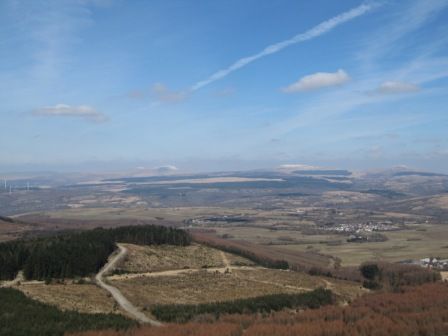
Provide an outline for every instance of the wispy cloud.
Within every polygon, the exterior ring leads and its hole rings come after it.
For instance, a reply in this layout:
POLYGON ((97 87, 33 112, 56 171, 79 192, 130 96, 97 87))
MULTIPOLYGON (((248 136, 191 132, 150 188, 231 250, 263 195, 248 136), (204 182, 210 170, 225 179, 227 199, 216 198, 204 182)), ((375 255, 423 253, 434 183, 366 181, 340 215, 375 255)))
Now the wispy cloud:
MULTIPOLYGON (((440 14, 441 10, 448 6, 448 0, 429 0, 424 2, 418 1, 412 2, 410 6, 405 6, 405 11, 401 10, 392 16, 397 20, 392 20, 381 29, 382 35, 378 40, 375 32, 374 37, 367 36, 365 39, 380 51, 368 48, 366 52, 371 53, 367 59, 362 58, 363 61, 373 61, 374 68, 365 68, 362 64, 356 71, 356 80, 345 86, 330 92, 326 92, 317 99, 300 106, 298 115, 282 121, 273 126, 274 130, 270 137, 279 137, 302 127, 318 123, 324 120, 337 117, 365 106, 401 100, 407 97, 404 93, 422 92, 421 87, 436 80, 448 77, 448 59, 444 57, 432 57, 432 53, 439 51, 445 44, 430 45, 431 53, 424 49, 422 53, 414 54, 410 61, 403 63, 396 69, 383 69, 377 64, 383 64, 379 59, 383 54, 388 54, 393 47, 398 48, 402 47, 403 39, 424 26, 440 14), (387 33, 391 31, 391 37, 387 33)), ((438 90, 434 88, 423 91, 423 95, 443 94, 444 89, 438 90)))
POLYGON ((59 104, 52 106, 48 106, 36 109, 32 113, 36 116, 59 117, 73 117, 80 118, 84 119, 88 121, 100 123, 108 120, 107 116, 90 106, 84 105, 76 106, 72 106, 64 104, 59 104))
POLYGON ((180 102, 186 99, 188 95, 186 92, 182 91, 175 91, 171 90, 163 84, 161 83, 157 83, 152 86, 152 93, 158 101, 168 103, 173 103, 180 102))
POLYGON ((172 90, 162 83, 154 83, 150 89, 140 90, 141 89, 131 91, 127 93, 127 97, 131 99, 138 100, 149 98, 153 98, 155 100, 151 103, 151 107, 159 106, 163 103, 178 103, 183 101, 187 99, 189 94, 186 90, 178 91, 172 90))
MULTIPOLYGON (((188 98, 191 93, 227 76, 231 73, 250 64, 251 63, 261 58, 278 52, 290 46, 312 39, 329 32, 340 25, 356 18, 379 6, 379 3, 373 3, 363 4, 323 22, 303 33, 298 34, 291 38, 268 46, 258 53, 238 60, 228 67, 220 70, 216 72, 209 77, 192 85, 189 89, 181 91, 173 91, 163 84, 159 83, 154 84, 152 88, 152 93, 158 102, 154 102, 152 106, 157 106, 161 103, 173 103, 180 102, 188 98)), ((341 70, 335 74, 339 77, 338 81, 346 81, 349 79, 347 74, 341 70)), ((143 94, 140 91, 131 93, 130 98, 141 98, 143 94)), ((332 74, 315 74, 319 77, 324 77, 332 74)), ((315 84, 316 88, 318 88, 318 84, 315 84)), ((312 84, 309 84, 310 88, 311 89, 312 84)), ((330 85, 337 85, 335 84, 327 84, 330 85)))
POLYGON ((293 93, 297 92, 315 90, 326 87, 342 85, 343 84, 350 80, 349 76, 344 70, 340 69, 337 71, 332 73, 326 72, 320 72, 305 76, 301 78, 296 82, 282 89, 283 92, 288 93, 293 93))
POLYGON ((216 81, 225 77, 231 73, 259 59, 269 55, 274 54, 290 46, 313 39, 331 31, 338 26, 365 14, 379 5, 376 3, 371 3, 369 4, 363 4, 359 6, 323 22, 303 33, 301 33, 291 38, 281 42, 270 45, 265 48, 260 52, 250 56, 242 58, 238 60, 227 68, 217 71, 209 77, 194 84, 190 90, 195 91, 216 81))
MULTIPOLYGON (((275 137, 279 137, 295 130, 312 125, 318 124, 325 120, 336 118, 358 109, 362 113, 361 107, 385 103, 390 103, 404 99, 408 96, 404 93, 409 93, 413 90, 419 90, 420 85, 430 82, 436 79, 445 77, 448 75, 441 70, 438 63, 426 62, 419 62, 418 66, 415 64, 405 64, 399 69, 393 72, 387 72, 377 73, 373 75, 366 74, 364 78, 352 82, 348 85, 325 93, 306 103, 300 105, 298 109, 299 113, 295 116, 279 122, 272 126, 273 131, 270 136, 275 137), (401 73, 407 73, 407 77, 416 79, 413 85, 406 81, 398 82, 387 81, 387 78, 394 78, 401 73)), ((422 91, 423 95, 442 94, 434 89, 422 91)))
POLYGON ((374 93, 379 94, 392 94, 411 93, 420 91, 420 87, 419 86, 415 84, 398 81, 387 81, 382 83, 381 83, 379 87, 374 91, 374 93))
MULTIPOLYGON (((5 20, 7 35, 2 36, 2 48, 13 45, 13 41, 20 41, 20 53, 26 55, 25 61, 21 61, 21 66, 14 69, 14 76, 5 71, 0 72, 1 77, 7 76, 9 91, 16 91, 21 95, 25 90, 33 93, 47 91, 53 91, 61 86, 61 82, 65 80, 67 71, 71 69, 75 61, 77 50, 81 49, 84 31, 95 23, 91 8, 96 6, 102 0, 38 1, 26 1, 6 0, 1 2, 2 20, 5 20), (3 36, 9 36, 6 40, 3 36)), ((14 59, 9 60, 2 55, 2 60, 5 64, 9 61, 14 63, 14 59)), ((4 79, 0 78, 0 83, 4 79)))
POLYGON ((88 8, 89 3, 71 3, 63 2, 60 4, 56 2, 48 2, 34 8, 36 15, 30 18, 27 24, 31 37, 34 41, 35 48, 32 52, 34 63, 32 74, 35 78, 41 81, 56 81, 60 79, 66 67, 72 60, 72 51, 81 44, 80 32, 84 29, 93 24, 90 10, 88 8))
MULTIPOLYGON (((405 36, 416 31, 422 27, 444 10, 448 5, 448 1, 444 0, 426 0, 424 1, 408 1, 406 4, 407 9, 405 12, 399 11, 391 11, 390 18, 393 25, 385 25, 368 39, 366 39, 365 44, 360 49, 359 58, 366 63, 370 65, 383 56, 393 53, 401 54, 403 48, 407 46, 407 43, 398 42, 405 36)), ((401 2, 392 3, 389 4, 402 5, 401 2)))

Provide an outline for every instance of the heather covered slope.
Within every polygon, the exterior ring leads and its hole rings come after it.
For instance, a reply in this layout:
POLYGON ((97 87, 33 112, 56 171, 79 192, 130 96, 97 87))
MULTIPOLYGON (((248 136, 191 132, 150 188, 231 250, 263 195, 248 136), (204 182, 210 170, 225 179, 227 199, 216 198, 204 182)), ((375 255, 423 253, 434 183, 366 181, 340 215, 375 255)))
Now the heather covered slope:
POLYGON ((408 287, 397 293, 375 293, 360 298, 348 306, 343 307, 335 306, 328 306, 313 310, 309 310, 299 313, 292 311, 285 311, 268 315, 232 315, 222 316, 217 322, 211 317, 204 317, 198 321, 185 324, 170 324, 161 328, 140 328, 126 333, 118 331, 81 333, 77 336, 119 336, 123 335, 134 336, 179 336, 183 335, 196 336, 206 336, 210 335, 219 336, 291 336, 296 335, 319 336, 361 336, 374 335, 379 336, 400 335, 404 336, 431 335, 448 335, 448 283, 434 283, 415 287, 408 287))

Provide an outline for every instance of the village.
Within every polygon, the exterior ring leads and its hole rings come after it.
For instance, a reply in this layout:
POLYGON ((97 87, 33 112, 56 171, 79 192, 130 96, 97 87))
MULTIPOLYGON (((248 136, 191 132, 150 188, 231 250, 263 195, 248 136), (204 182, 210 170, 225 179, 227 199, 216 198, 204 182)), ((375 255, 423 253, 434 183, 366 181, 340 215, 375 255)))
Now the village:
POLYGON ((448 271, 448 259, 440 259, 431 257, 428 257, 421 259, 418 261, 420 265, 420 266, 444 271, 448 271))
POLYGON ((338 233, 344 233, 355 234, 371 232, 388 231, 393 231, 400 230, 400 226, 394 225, 390 222, 374 222, 370 221, 365 223, 346 223, 331 225, 332 226, 327 225, 319 228, 325 231, 333 232, 338 233))

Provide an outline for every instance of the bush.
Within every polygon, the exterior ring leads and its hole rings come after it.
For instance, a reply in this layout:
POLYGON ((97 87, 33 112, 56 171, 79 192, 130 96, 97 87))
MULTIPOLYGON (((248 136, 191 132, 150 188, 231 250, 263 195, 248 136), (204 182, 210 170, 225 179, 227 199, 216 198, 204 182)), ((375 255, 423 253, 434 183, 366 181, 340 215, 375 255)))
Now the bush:
POLYGON ((371 280, 373 280, 380 275, 380 270, 377 264, 364 264, 360 266, 361 275, 362 274, 364 278, 371 280))
POLYGON ((375 281, 369 280, 365 280, 363 283, 363 287, 369 289, 373 290, 377 290, 382 288, 382 285, 375 281))

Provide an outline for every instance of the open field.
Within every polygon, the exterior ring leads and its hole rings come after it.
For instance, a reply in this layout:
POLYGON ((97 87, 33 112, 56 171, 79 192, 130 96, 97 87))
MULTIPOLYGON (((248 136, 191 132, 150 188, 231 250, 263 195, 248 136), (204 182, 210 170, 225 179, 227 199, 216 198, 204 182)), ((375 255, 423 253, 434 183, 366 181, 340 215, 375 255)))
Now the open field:
POLYGON ((117 288, 132 302, 142 309, 157 304, 167 304, 176 303, 191 304, 231 300, 272 294, 287 293, 297 293, 321 287, 331 288, 344 301, 350 300, 366 291, 359 288, 359 284, 313 276, 298 272, 241 266, 246 260, 232 254, 196 244, 185 247, 160 246, 154 247, 141 247, 129 244, 123 244, 130 252, 125 263, 119 267, 121 274, 125 269, 138 270, 146 269, 149 273, 115 275, 107 278, 111 285, 117 288), (205 261, 210 264, 216 268, 201 269, 205 261), (189 265, 188 269, 182 269, 182 265, 189 265))
POLYGON ((205 271, 188 274, 183 274, 175 276, 168 276, 145 278, 137 278, 129 280, 111 281, 112 285, 116 287, 135 304, 142 308, 157 304, 171 304, 175 303, 182 304, 200 303, 229 300, 248 297, 285 292, 297 292, 297 290, 291 289, 286 289, 283 291, 275 285, 259 283, 247 280, 242 280, 230 274, 212 273, 205 271))
POLYGON ((359 202, 363 203, 366 202, 373 202, 378 200, 379 198, 377 195, 365 193, 348 191, 327 191, 322 194, 322 201, 328 204, 329 206, 334 205, 338 205, 354 203, 359 202))
MULTIPOLYGON (((19 195, 33 201, 40 193, 41 201, 49 205, 48 210, 17 218, 25 221, 37 223, 39 230, 86 229, 98 226, 108 227, 136 224, 158 224, 185 228, 191 230, 204 230, 230 241, 243 241, 257 246, 259 250, 266 250, 269 255, 308 267, 325 267, 357 265, 368 260, 398 261, 436 256, 448 258, 448 218, 447 203, 448 177, 444 175, 416 172, 393 170, 389 171, 355 174, 327 171, 293 172, 240 172, 193 175, 134 177, 98 181, 98 184, 85 184, 53 189, 51 194, 42 189, 19 195), (52 201, 51 197, 64 200, 63 204, 59 201, 52 201), (355 241, 349 241, 355 235, 355 241)), ((154 270, 138 261, 138 256, 133 256, 135 266, 129 265, 128 272, 140 272, 197 266, 206 262, 199 255, 191 256, 197 260, 189 264, 170 264, 166 259, 154 270)), ((6 231, 21 233, 18 227, 4 226, 6 231)), ((14 205, 14 195, 3 195, 10 205, 14 205)), ((219 259, 206 260, 212 266, 219 266, 219 259)), ((3 236, 0 226, 0 239, 11 239, 3 236)))
MULTIPOLYGON (((370 260, 399 261, 409 259, 419 259, 430 256, 448 257, 448 224, 426 223, 426 217, 400 212, 377 212, 346 209, 338 211, 325 208, 304 207, 293 209, 258 210, 243 208, 194 207, 182 208, 131 208, 127 209, 97 208, 78 210, 73 209, 46 213, 44 215, 56 222, 60 220, 74 221, 73 226, 79 221, 92 225, 95 220, 112 221, 116 223, 138 223, 138 221, 148 221, 155 223, 172 225, 194 229, 205 229, 214 230, 217 236, 233 240, 241 240, 256 244, 287 258, 298 252, 307 253, 304 258, 297 254, 298 261, 307 264, 314 264, 320 268, 334 265, 333 257, 340 258, 342 265, 355 265, 370 260), (360 223, 369 221, 374 222, 396 223, 397 230, 380 232, 388 241, 368 242, 347 242, 349 234, 340 234, 326 229, 325 222, 347 222, 360 223), (231 221, 235 217, 242 218, 241 221, 231 221)), ((340 195, 335 192, 330 195, 340 195)))
POLYGON ((0 242, 2 241, 11 240, 20 237, 20 236, 25 230, 17 225, 16 224, 0 220, 0 242))
MULTIPOLYGON (((298 293, 314 289, 318 287, 327 287, 329 283, 318 277, 314 277, 298 272, 276 270, 258 269, 256 270, 234 270, 230 273, 211 272, 201 271, 171 276, 149 277, 141 277, 125 280, 111 281, 112 285, 116 287, 132 302, 143 309, 156 304, 182 304, 203 303, 232 300, 242 298, 254 297, 263 295, 285 293, 298 293)), ((364 292, 359 288, 359 284, 345 283, 341 285, 332 281, 330 286, 336 288, 335 293, 340 286, 346 300, 349 292, 352 298, 364 292)))
POLYGON ((0 218, 0 242, 9 240, 13 240, 19 238, 26 232, 35 229, 35 226, 30 224, 22 223, 11 218, 3 217, 5 218, 0 218))
POLYGON ((334 245, 326 243, 312 242, 305 244, 289 245, 281 246, 282 249, 293 251, 304 251, 313 252, 336 256, 342 260, 342 265, 348 266, 353 265, 358 265, 365 261, 377 260, 395 262, 410 259, 419 259, 430 256, 448 258, 448 225, 427 225, 407 230, 390 232, 385 233, 388 239, 384 242, 349 243, 344 241, 339 245, 334 245))
POLYGON ((314 289, 320 287, 324 287, 330 289, 343 301, 350 301, 359 296, 364 294, 368 291, 360 286, 361 285, 348 281, 338 280, 315 276, 311 276, 298 272, 267 269, 259 269, 255 270, 236 270, 231 273, 241 279, 251 280, 257 282, 274 284, 281 288, 304 289, 314 289))
POLYGON ((55 211, 42 212, 34 214, 26 215, 21 218, 26 219, 41 218, 43 219, 48 218, 54 220, 62 220, 93 221, 100 220, 104 221, 109 220, 117 221, 118 220, 151 221, 168 222, 182 225, 183 220, 199 216, 212 216, 217 214, 222 215, 233 215, 238 214, 248 216, 256 215, 260 212, 252 209, 238 209, 215 207, 166 207, 156 208, 138 207, 132 208, 96 207, 81 209, 67 209, 55 211))
POLYGON ((432 206, 437 208, 448 209, 448 195, 442 195, 444 196, 435 197, 430 199, 428 203, 432 206))
POLYGON ((14 287, 32 298, 42 302, 54 305, 63 310, 74 310, 87 313, 122 313, 118 306, 106 291, 93 284, 73 284, 23 284, 14 287))
MULTIPOLYGON (((115 287, 134 305, 145 312, 155 304, 194 304, 256 297, 270 294, 291 293, 301 293, 321 287, 329 288, 345 303, 366 292, 359 284, 314 276, 298 272, 262 268, 239 256, 194 243, 185 247, 163 245, 157 246, 139 246, 131 244, 122 244, 129 253, 118 268, 119 274, 107 277, 107 281, 111 286, 115 287)), ((54 305, 62 309, 93 313, 99 312, 125 314, 106 291, 92 284, 77 284, 70 282, 59 284, 30 283, 22 282, 22 284, 13 286, 32 298, 54 305)))
MULTIPOLYGON (((225 267, 221 251, 197 244, 193 244, 189 246, 183 247, 167 245, 155 246, 141 246, 130 244, 121 244, 128 249, 128 255, 118 267, 120 272, 131 273, 139 273, 152 272, 181 269, 198 269, 206 267, 225 267)), ((231 265, 253 265, 251 261, 238 256, 226 253, 225 254, 231 265)))
POLYGON ((304 234, 298 230, 292 230, 269 227, 264 228, 258 227, 249 227, 233 226, 231 227, 217 227, 213 228, 216 232, 218 236, 231 237, 231 239, 248 241, 262 245, 279 245, 319 243, 326 241, 332 241, 341 240, 344 238, 340 235, 325 233, 327 234, 304 234))

